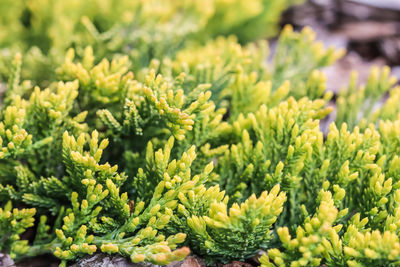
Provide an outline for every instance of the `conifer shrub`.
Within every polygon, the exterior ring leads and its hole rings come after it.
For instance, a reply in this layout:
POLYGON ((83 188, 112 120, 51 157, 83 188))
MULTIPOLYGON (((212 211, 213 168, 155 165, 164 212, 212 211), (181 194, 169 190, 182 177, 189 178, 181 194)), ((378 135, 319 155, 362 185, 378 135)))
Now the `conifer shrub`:
POLYGON ((259 38, 272 34, 281 10, 292 2, 280 0, 240 1, 117 1, 28 1, 2 1, 2 27, 13 34, 0 35, 2 77, 7 79, 0 115, 0 250, 10 254, 16 261, 49 253, 60 259, 62 266, 94 253, 120 254, 134 262, 150 262, 162 265, 181 260, 191 253, 201 256, 209 264, 245 260, 261 252, 260 263, 264 266, 394 266, 400 265, 400 90, 388 68, 373 68, 366 84, 359 84, 355 72, 333 104, 332 92, 326 91, 326 79, 321 68, 332 64, 343 55, 343 51, 325 47, 315 39, 315 33, 308 27, 297 33, 287 25, 280 35, 275 53, 269 54, 268 44, 259 38), (335 118, 325 133, 320 128, 329 113, 335 118), (21 52, 9 57, 18 48, 21 52))

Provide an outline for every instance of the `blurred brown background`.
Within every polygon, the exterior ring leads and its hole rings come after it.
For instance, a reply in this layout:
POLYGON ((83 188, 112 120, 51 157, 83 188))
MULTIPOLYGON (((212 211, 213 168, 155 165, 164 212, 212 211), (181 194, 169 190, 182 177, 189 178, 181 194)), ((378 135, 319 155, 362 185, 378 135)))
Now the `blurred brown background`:
POLYGON ((299 29, 307 25, 312 27, 317 33, 317 39, 323 41, 325 45, 331 45, 346 48, 348 52, 337 64, 325 70, 328 77, 328 89, 337 90, 346 84, 351 70, 357 70, 361 81, 365 81, 371 66, 376 65, 380 66, 387 65, 391 66, 393 74, 400 80, 400 0, 309 0, 303 4, 292 8, 286 12, 282 20, 282 25, 287 24, 292 24, 295 28, 299 29))

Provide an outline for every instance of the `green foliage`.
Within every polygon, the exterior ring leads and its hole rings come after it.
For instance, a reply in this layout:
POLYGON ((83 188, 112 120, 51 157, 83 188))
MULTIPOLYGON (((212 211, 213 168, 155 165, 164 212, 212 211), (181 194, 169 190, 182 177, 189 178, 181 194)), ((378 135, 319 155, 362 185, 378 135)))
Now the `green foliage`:
POLYGON ((96 252, 119 254, 136 262, 151 262, 163 265, 184 259, 191 252, 202 257, 210 264, 246 260, 262 249, 265 253, 260 259, 262 266, 396 266, 400 264, 400 111, 398 106, 400 91, 388 68, 373 68, 366 84, 359 87, 354 73, 347 88, 341 91, 335 103, 328 103, 333 93, 326 91, 326 79, 321 68, 334 63, 344 53, 331 48, 325 49, 309 27, 298 33, 287 25, 279 38, 274 54, 270 55, 266 41, 244 42, 273 34, 280 12, 294 1, 279 0, 135 1, 25 1, 3 1, 0 13, 0 74, 8 80, 0 112, 0 249, 18 260, 44 254, 54 254, 64 265, 96 252), (327 127, 322 127, 326 116, 335 109, 336 119, 327 127), (34 237, 25 240, 24 233, 31 226, 34 237), (3 28, 14 33, 3 36, 3 28))
POLYGON ((20 240, 20 234, 24 233, 27 228, 32 227, 34 223, 34 216, 36 212, 34 208, 28 209, 12 209, 12 204, 10 200, 4 207, 0 207, 0 231, 1 241, 0 250, 9 252, 14 258, 16 254, 24 254, 29 248, 27 240, 20 240))
POLYGON ((337 101, 338 103, 338 110, 336 118, 336 123, 339 125, 344 122, 348 123, 349 127, 354 128, 357 124, 361 127, 365 127, 370 123, 376 123, 377 119, 388 119, 393 120, 397 119, 398 112, 398 108, 395 102, 399 97, 399 88, 392 88, 396 83, 397 81, 395 77, 390 76, 390 70, 387 66, 380 70, 375 66, 371 71, 366 84, 357 88, 357 73, 353 72, 350 79, 348 88, 341 91, 337 101), (384 103, 382 103, 382 98, 390 91, 390 98, 384 103))
MULTIPOLYGON (((397 220, 392 217, 386 218, 386 226, 390 226, 383 230, 374 230, 365 227, 368 223, 368 218, 360 219, 360 214, 356 213, 347 223, 346 230, 343 230, 342 218, 347 215, 348 209, 339 210, 334 203, 340 201, 344 196, 344 190, 337 190, 333 196, 329 191, 322 190, 319 195, 320 206, 315 214, 307 217, 304 221, 303 226, 298 226, 295 233, 296 238, 292 238, 287 227, 279 228, 277 231, 285 251, 283 253, 278 249, 272 249, 268 250, 268 255, 263 255, 260 260, 262 266, 284 266, 289 263, 292 266, 319 266, 323 262, 329 266, 365 266, 369 265, 376 266, 396 266, 399 262, 399 253, 398 249, 399 243, 398 235, 395 224, 397 220), (269 261, 269 257, 273 260, 274 264, 269 261)), ((395 195, 399 196, 399 191, 395 190, 395 195)))
POLYGON ((57 240, 61 244, 55 247, 54 255, 64 260, 70 260, 83 255, 94 253, 99 247, 101 251, 108 253, 119 253, 125 256, 129 256, 134 262, 147 261, 162 264, 184 258, 190 251, 186 248, 174 250, 178 244, 183 242, 185 235, 180 233, 166 237, 158 232, 169 222, 172 211, 169 204, 171 196, 156 191, 149 205, 145 207, 143 202, 139 202, 131 208, 127 193, 120 193, 119 187, 126 179, 126 175, 117 173, 117 166, 111 166, 107 163, 99 164, 103 150, 107 147, 109 140, 105 139, 99 143, 98 134, 95 130, 88 141, 89 147, 88 152, 83 149, 85 141, 84 134, 76 139, 64 132, 63 141, 63 148, 64 162, 68 176, 64 180, 69 184, 69 188, 77 191, 72 192, 70 198, 72 209, 67 209, 61 228, 56 230, 57 240), (94 234, 88 235, 89 231, 94 234))
POLYGON ((219 35, 226 35, 235 34, 244 42, 275 35, 278 31, 278 24, 282 12, 291 5, 300 1, 284 0, 254 0, 250 3, 243 0, 208 0, 200 2, 196 0, 169 0, 163 1, 157 0, 147 1, 137 0, 133 1, 97 0, 82 1, 74 0, 69 2, 52 0, 49 2, 45 0, 17 1, 2 0, 0 15, 0 56, 3 60, 0 64, 0 79, 10 75, 7 63, 11 62, 13 54, 19 51, 27 54, 23 74, 24 79, 32 79, 44 86, 55 77, 54 64, 60 64, 65 50, 71 47, 77 48, 82 54, 85 46, 92 45, 98 58, 111 57, 115 53, 122 53, 131 57, 133 69, 137 71, 144 67, 155 57, 160 60, 167 56, 174 56, 176 52, 190 42, 202 43, 219 35))
POLYGON ((227 207, 228 197, 224 196, 224 192, 220 192, 218 186, 211 187, 206 190, 205 186, 201 186, 185 194, 180 195, 181 204, 178 208, 179 215, 175 216, 175 220, 186 221, 186 224, 179 225, 177 229, 182 229, 193 237, 190 241, 190 247, 202 254, 210 262, 220 261, 223 262, 235 260, 243 260, 253 255, 255 250, 267 242, 271 240, 271 233, 270 229, 283 209, 282 206, 286 199, 285 193, 279 192, 279 186, 274 187, 270 192, 265 191, 257 198, 254 194, 240 204, 234 202, 229 209, 227 207), (208 215, 198 216, 201 214, 195 209, 202 206, 203 213, 208 215))
POLYGON ((309 27, 305 27, 300 33, 293 32, 292 26, 286 25, 280 36, 273 61, 273 72, 270 78, 273 84, 273 88, 278 88, 285 80, 289 80, 297 86, 296 90, 290 93, 297 98, 306 96, 312 99, 321 97, 323 90, 324 78, 312 71, 315 69, 330 65, 344 54, 344 50, 336 50, 332 47, 325 49, 322 43, 315 40, 315 34, 309 27), (310 86, 315 83, 319 85, 310 86))

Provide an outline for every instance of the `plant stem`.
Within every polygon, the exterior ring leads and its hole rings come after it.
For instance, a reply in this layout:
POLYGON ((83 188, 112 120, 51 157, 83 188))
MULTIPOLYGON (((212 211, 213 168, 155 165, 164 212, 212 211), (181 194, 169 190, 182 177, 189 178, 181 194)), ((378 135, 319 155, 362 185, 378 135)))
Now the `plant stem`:
POLYGON ((19 261, 23 259, 37 256, 45 254, 50 254, 54 251, 56 247, 61 246, 61 244, 60 243, 50 242, 52 243, 48 243, 39 245, 34 245, 30 247, 29 248, 27 252, 22 255, 17 257, 15 261, 19 261))

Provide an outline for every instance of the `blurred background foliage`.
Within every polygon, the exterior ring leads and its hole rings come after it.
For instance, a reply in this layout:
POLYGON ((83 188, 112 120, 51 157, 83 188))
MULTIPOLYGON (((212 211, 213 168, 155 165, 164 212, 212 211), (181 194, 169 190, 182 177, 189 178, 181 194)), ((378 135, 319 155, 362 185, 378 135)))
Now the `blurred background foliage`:
POLYGON ((279 29, 279 23, 282 12, 299 0, 255 0, 251 1, 241 0, 206 0, 202 1, 192 0, 140 0, 136 1, 124 0, 90 0, 86 1, 74 0, 67 1, 47 0, 1 0, 0 19, 0 81, 6 80, 9 72, 8 68, 15 52, 22 52, 24 56, 22 78, 44 83, 54 77, 54 66, 62 62, 66 50, 71 47, 76 49, 78 56, 83 53, 83 49, 89 45, 93 46, 96 58, 109 57, 115 53, 128 54, 133 62, 132 68, 136 70, 148 65, 151 59, 169 56, 174 57, 176 51, 190 42, 203 43, 209 39, 219 35, 236 35, 241 43, 276 35, 279 29))

